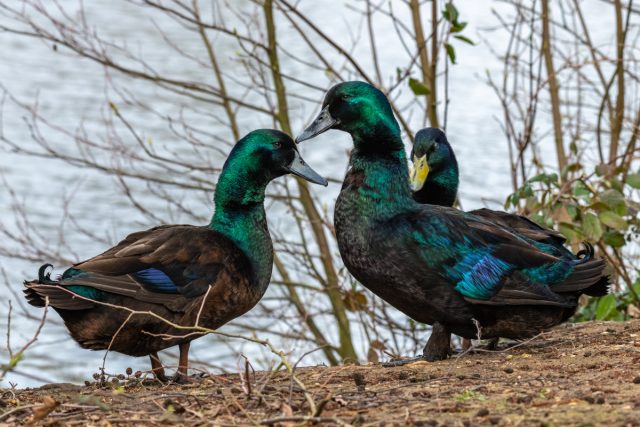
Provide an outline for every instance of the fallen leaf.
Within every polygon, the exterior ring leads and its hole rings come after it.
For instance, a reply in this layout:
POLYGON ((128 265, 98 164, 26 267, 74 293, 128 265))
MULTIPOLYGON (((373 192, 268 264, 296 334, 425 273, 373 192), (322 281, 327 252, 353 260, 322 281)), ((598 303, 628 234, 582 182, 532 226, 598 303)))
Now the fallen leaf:
POLYGON ((42 405, 34 407, 32 410, 32 415, 27 422, 27 424, 33 424, 43 419, 59 406, 61 403, 49 396, 43 398, 42 405))

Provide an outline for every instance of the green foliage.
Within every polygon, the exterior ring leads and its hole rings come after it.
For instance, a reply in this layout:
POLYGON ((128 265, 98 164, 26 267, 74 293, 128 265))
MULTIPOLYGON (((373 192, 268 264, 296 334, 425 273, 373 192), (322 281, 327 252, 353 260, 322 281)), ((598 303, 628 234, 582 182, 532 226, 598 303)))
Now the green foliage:
POLYGON ((554 173, 541 173, 529 179, 516 191, 507 198, 504 208, 516 208, 522 211, 543 226, 555 226, 567 239, 569 244, 576 245, 585 240, 611 248, 620 248, 637 238, 640 225, 638 214, 640 207, 633 196, 637 189, 634 182, 636 174, 628 175, 625 182, 623 174, 606 177, 598 174, 600 167, 596 168, 596 174, 587 175, 580 165, 573 170, 576 177, 571 179, 565 178, 564 182, 560 182, 558 175, 554 173))
POLYGON ((598 298, 592 298, 587 303, 574 318, 577 321, 600 320, 613 320, 618 321, 627 320, 633 317, 637 317, 640 312, 636 307, 638 303, 638 294, 640 291, 640 278, 638 278, 632 287, 623 293, 614 293, 598 298))
POLYGON ((422 82, 414 78, 410 78, 409 81, 409 86, 413 93, 418 96, 425 96, 430 94, 431 92, 429 88, 422 82))
POLYGON ((588 241, 600 249, 598 256, 605 257, 615 272, 623 272, 625 276, 623 282, 626 286, 619 284, 612 289, 618 292, 599 298, 591 298, 575 317, 578 321, 593 320, 624 320, 629 318, 630 305, 640 306, 637 295, 640 289, 637 267, 632 265, 623 265, 624 261, 619 255, 621 250, 629 245, 638 244, 640 225, 638 195, 638 173, 625 175, 621 170, 611 170, 603 165, 598 165, 590 175, 579 162, 568 165, 563 174, 563 181, 554 173, 541 173, 529 179, 506 199, 505 208, 516 209, 543 226, 555 228, 567 238, 567 243, 576 249, 582 241, 588 241))
POLYGON ((486 400, 486 396, 481 393, 466 389, 462 392, 454 396, 454 399, 457 401, 462 402, 470 400, 478 400, 482 401, 486 400))
MULTIPOLYGON (((449 33, 454 38, 464 43, 471 45, 476 45, 471 39, 464 35, 460 34, 467 26, 467 22, 463 22, 459 21, 460 13, 452 2, 448 2, 445 6, 442 12, 442 15, 445 21, 449 23, 449 33)), ((456 50, 451 43, 445 42, 444 45, 445 51, 449 60, 452 64, 456 64, 457 60, 456 50)))

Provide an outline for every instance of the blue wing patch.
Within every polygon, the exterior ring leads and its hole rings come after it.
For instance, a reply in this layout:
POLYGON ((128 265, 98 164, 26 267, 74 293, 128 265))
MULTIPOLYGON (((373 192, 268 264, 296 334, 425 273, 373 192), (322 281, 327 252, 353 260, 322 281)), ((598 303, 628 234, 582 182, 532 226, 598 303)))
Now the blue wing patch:
POLYGON ((447 274, 457 282, 455 288, 459 292, 463 295, 470 298, 482 300, 487 300, 494 296, 499 290, 499 286, 505 273, 509 272, 512 268, 509 264, 491 255, 487 249, 483 251, 475 251, 468 253, 452 267, 446 267, 447 274))
POLYGON ((147 290, 160 293, 178 293, 178 288, 169 277, 161 270, 153 268, 142 270, 132 274, 133 277, 147 290))

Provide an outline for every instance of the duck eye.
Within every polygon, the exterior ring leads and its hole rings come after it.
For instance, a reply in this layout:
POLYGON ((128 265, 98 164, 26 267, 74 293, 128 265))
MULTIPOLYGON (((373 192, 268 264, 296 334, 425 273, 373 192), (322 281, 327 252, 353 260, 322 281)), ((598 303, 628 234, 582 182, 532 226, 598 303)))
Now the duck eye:
POLYGON ((277 141, 273 143, 274 147, 278 149, 282 147, 282 143, 279 141, 277 141))
POLYGON ((348 100, 350 97, 350 95, 346 94, 341 94, 340 97, 342 100, 348 100))

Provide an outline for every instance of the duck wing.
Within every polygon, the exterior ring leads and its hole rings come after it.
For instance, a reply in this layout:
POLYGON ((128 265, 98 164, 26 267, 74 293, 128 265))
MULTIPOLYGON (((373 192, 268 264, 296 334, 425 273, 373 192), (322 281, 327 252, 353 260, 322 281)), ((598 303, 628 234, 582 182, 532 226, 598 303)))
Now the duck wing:
POLYGON ((419 274, 451 283, 456 291, 469 301, 484 304, 515 305, 530 304, 568 306, 575 304, 575 297, 557 293, 583 290, 597 283, 602 277, 605 264, 603 260, 593 260, 589 257, 568 259, 548 251, 514 229, 490 222, 480 216, 441 206, 421 205, 416 208, 390 218, 380 225, 372 244, 376 251, 390 257, 394 265, 403 265, 407 274, 419 274))
POLYGON ((60 300, 57 308, 76 309, 85 309, 90 301, 69 297, 69 292, 63 289, 55 290, 56 285, 77 292, 82 296, 98 296, 93 290, 128 296, 142 301, 163 304, 173 309, 183 306, 190 300, 206 293, 210 285, 215 286, 223 269, 237 269, 248 271, 249 264, 243 252, 231 241, 223 235, 207 228, 188 225, 169 225, 131 234, 115 246, 101 254, 75 265, 64 272, 58 282, 41 275, 39 282, 28 282, 32 288, 38 284, 49 288, 50 305, 56 307, 55 301, 60 300), (89 289, 77 289, 78 285, 89 289))
POLYGON ((481 218, 489 222, 513 229, 521 235, 535 242, 551 245, 557 251, 557 255, 569 257, 573 259, 576 256, 564 246, 566 239, 561 233, 552 229, 542 227, 525 216, 483 208, 467 212, 481 218))

